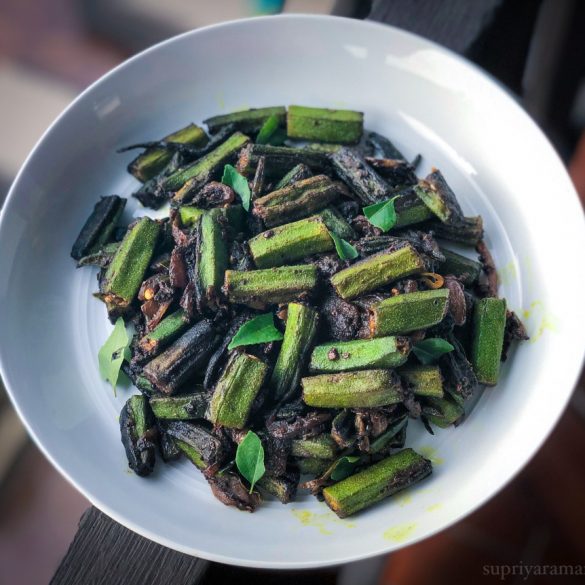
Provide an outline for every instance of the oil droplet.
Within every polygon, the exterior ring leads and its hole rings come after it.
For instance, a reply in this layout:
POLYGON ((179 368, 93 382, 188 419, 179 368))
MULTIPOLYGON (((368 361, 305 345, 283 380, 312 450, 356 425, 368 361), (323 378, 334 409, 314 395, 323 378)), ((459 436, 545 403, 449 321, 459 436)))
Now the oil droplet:
POLYGON ((443 504, 441 503, 436 503, 427 507, 426 510, 428 512, 433 512, 438 510, 442 508, 443 504))
POLYGON ((555 318, 545 310, 543 303, 539 300, 535 300, 530 304, 528 308, 522 311, 522 316, 525 321, 526 328, 530 338, 529 342, 534 343, 541 338, 545 331, 558 332, 558 324, 555 318))
POLYGON ((390 540, 396 542, 402 542, 409 538, 416 528, 416 523, 406 523, 404 524, 398 525, 388 529, 383 534, 383 539, 390 540))
POLYGON ((324 535, 333 535, 331 524, 338 524, 342 525, 346 528, 354 528, 356 524, 338 518, 333 512, 315 513, 308 510, 293 509, 291 510, 294 517, 298 519, 303 526, 317 528, 320 533, 324 535))
POLYGON ((430 446, 423 446, 416 449, 419 453, 431 461, 434 465, 440 465, 444 463, 444 459, 436 455, 436 449, 430 446))

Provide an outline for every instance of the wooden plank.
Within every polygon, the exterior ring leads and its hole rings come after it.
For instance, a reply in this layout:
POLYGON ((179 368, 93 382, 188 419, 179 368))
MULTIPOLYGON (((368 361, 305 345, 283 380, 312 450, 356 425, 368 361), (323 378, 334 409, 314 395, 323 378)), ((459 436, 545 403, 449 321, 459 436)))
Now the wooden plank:
POLYGON ((86 585, 169 585, 194 585, 199 584, 209 565, 208 561, 174 551, 144 538, 117 523, 92 506, 85 512, 80 521, 79 529, 65 556, 51 581, 51 585, 70 585, 74 583, 82 583, 86 585))

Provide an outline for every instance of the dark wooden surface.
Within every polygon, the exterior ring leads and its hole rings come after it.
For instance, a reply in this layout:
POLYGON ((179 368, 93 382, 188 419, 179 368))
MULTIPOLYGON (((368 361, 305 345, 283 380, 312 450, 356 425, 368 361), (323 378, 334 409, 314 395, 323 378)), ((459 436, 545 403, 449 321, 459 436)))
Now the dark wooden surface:
MULTIPOLYGON (((283 585, 301 582, 305 585, 336 583, 336 570, 304 572, 291 572, 261 571, 225 566, 208 562, 173 551, 150 541, 121 526, 94 508, 90 508, 83 517, 76 536, 52 581, 52 585, 79 583, 90 585, 143 584, 203 585, 253 582, 257 585, 277 583, 283 585)), ((516 0, 512 3, 501 0, 391 0, 374 0, 369 18, 406 29, 431 39, 473 59, 517 91, 519 87, 528 48, 540 0, 516 0), (501 47, 503 35, 507 41, 501 47)))
POLYGON ((92 506, 85 512, 80 521, 79 529, 65 557, 51 581, 51 585, 129 585, 133 583, 143 585, 192 585, 199 583, 208 566, 208 562, 167 548, 144 538, 117 523, 92 506))

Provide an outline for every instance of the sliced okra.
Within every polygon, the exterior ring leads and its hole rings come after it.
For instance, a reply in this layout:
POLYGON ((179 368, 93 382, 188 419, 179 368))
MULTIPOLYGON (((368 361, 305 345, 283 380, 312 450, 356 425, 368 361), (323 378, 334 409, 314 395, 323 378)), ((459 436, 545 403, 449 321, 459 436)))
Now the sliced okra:
POLYGON ((138 344, 141 359, 150 359, 156 356, 167 346, 171 343, 189 327, 189 317, 183 309, 178 310, 167 316, 152 330, 139 339, 138 344))
POLYGON ((300 163, 295 166, 282 177, 276 184, 274 188, 276 190, 284 188, 294 183, 311 177, 312 175, 311 169, 307 165, 300 163))
POLYGON ((158 419, 173 420, 188 420, 203 419, 209 403, 209 394, 200 391, 195 393, 175 396, 156 396, 150 398, 150 406, 154 414, 158 419))
POLYGON ((96 266, 102 268, 106 268, 113 258, 120 245, 120 242, 113 242, 106 244, 97 251, 89 254, 79 259, 77 263, 77 267, 90 266, 96 266))
POLYGON ((286 115, 286 108, 283 106, 274 107, 254 108, 216 116, 207 119, 202 122, 207 125, 210 134, 214 134, 225 127, 231 125, 243 132, 248 132, 252 133, 259 130, 269 117, 274 115, 278 117, 279 125, 284 126, 286 115))
POLYGON ((291 138, 343 144, 357 144, 361 138, 363 131, 363 112, 347 110, 338 110, 291 105, 288 110, 287 117, 287 135, 291 138))
POLYGON ((300 472, 296 469, 287 469, 284 473, 277 476, 267 473, 255 484, 262 490, 275 497, 282 503, 285 504, 295 500, 300 477, 300 472))
POLYGON ((445 257, 445 261, 439 263, 438 271, 442 274, 456 276, 464 286, 471 286, 477 281, 481 272, 481 264, 474 260, 468 258, 453 251, 442 248, 440 249, 445 257))
POLYGON ((432 173, 418 183, 414 188, 416 194, 442 222, 446 224, 455 225, 463 221, 464 216, 455 195, 447 183, 440 170, 434 169, 432 173))
POLYGON ((484 236, 483 221, 481 216, 475 216, 473 217, 466 217, 454 224, 447 224, 435 221, 429 223, 428 228, 435 233, 436 237, 470 246, 477 246, 484 236))
POLYGON ((422 415, 431 423, 441 428, 446 428, 458 422, 464 414, 463 406, 454 401, 447 398, 427 397, 422 408, 422 415))
POLYGON ((129 398, 123 407, 120 416, 120 423, 121 439, 124 446, 129 466, 137 475, 144 476, 149 475, 153 470, 155 462, 155 449, 157 432, 149 405, 148 398, 142 395, 136 395, 129 398))
POLYGON ((356 232, 335 207, 328 207, 315 215, 322 219, 329 231, 334 233, 339 237, 348 240, 353 240, 357 238, 356 232))
POLYGON ((433 365, 410 365, 399 369, 398 373, 402 379, 406 381, 412 391, 419 396, 426 396, 442 398, 444 393, 443 386, 443 378, 439 366, 433 365))
POLYGON ((291 454, 295 457, 300 458, 312 458, 328 460, 336 457, 338 449, 337 443, 333 439, 330 434, 325 433, 315 437, 300 439, 294 439, 292 442, 291 454))
POLYGON ((432 212, 410 188, 404 194, 400 196, 394 201, 394 205, 397 219, 394 228, 400 228, 424 222, 434 217, 432 212))

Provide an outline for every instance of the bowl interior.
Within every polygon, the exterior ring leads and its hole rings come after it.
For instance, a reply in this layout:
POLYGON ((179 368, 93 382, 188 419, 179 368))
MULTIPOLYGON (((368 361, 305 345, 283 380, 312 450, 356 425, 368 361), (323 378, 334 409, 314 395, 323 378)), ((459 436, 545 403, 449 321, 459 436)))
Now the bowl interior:
MULTIPOLYGON (((21 171, 5 206, 0 233, 0 339, 3 375, 14 402, 36 440, 57 467, 98 506, 128 527, 177 550, 229 563, 270 567, 307 567, 343 562, 396 549, 436 532, 470 512, 503 486, 537 449, 555 423, 571 393, 583 356, 583 306, 577 294, 585 286, 583 274, 571 271, 572 290, 557 285, 572 266, 571 249, 585 249, 582 214, 564 168, 539 130, 502 89, 473 67, 433 44, 392 28, 343 19, 299 16, 256 19, 203 29, 168 41, 127 62, 86 91, 48 131, 21 171), (288 506, 269 501, 253 516, 225 507, 213 498, 204 479, 186 462, 158 466, 154 475, 144 481, 128 471, 118 432, 118 412, 131 390, 120 389, 116 397, 98 375, 97 352, 110 330, 103 305, 91 296, 97 287, 95 270, 76 270, 68 252, 83 222, 99 196, 114 193, 128 197, 139 185, 124 169, 133 154, 115 154, 120 146, 160 137, 192 121, 239 108, 297 103, 364 110, 367 128, 389 135, 410 159, 422 152, 424 174, 434 165, 443 171, 468 215, 481 214, 486 222, 487 240, 499 269, 502 295, 526 322, 532 340, 512 351, 497 388, 486 390, 464 425, 429 436, 417 421, 410 424, 407 442, 435 461, 433 477, 351 520, 339 521, 324 505, 307 496, 288 506)), ((126 213, 128 217, 146 212, 131 200, 126 213)))

